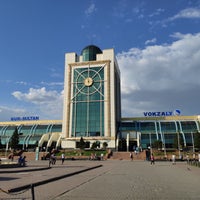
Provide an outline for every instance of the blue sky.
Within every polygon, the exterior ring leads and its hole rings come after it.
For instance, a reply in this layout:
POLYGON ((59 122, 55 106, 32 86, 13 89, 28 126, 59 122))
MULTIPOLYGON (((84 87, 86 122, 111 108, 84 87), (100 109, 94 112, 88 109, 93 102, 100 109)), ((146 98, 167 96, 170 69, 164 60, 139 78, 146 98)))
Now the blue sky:
POLYGON ((122 117, 143 116, 143 112, 150 111, 169 111, 180 108, 182 115, 195 115, 200 114, 200 108, 199 104, 200 92, 200 0, 177 0, 173 1, 157 0, 67 0, 0 0, 0 101, 0 121, 9 121, 12 116, 38 116, 42 119, 62 119, 64 70, 64 55, 68 52, 75 52, 79 55, 84 47, 90 44, 96 45, 102 49, 114 48, 121 72, 122 88, 122 117))

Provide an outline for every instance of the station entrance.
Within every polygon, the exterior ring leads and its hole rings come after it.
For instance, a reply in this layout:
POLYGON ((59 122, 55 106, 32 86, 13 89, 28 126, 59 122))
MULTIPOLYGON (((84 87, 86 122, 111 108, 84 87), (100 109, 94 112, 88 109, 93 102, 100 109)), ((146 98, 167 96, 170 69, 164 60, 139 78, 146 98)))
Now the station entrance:
POLYGON ((124 138, 120 139, 119 142, 118 151, 135 151, 137 147, 137 141, 135 140, 129 140, 129 144, 127 144, 127 140, 124 138))
POLYGON ((135 151, 137 147, 137 141, 133 140, 134 141, 130 140, 129 143, 129 151, 135 151))

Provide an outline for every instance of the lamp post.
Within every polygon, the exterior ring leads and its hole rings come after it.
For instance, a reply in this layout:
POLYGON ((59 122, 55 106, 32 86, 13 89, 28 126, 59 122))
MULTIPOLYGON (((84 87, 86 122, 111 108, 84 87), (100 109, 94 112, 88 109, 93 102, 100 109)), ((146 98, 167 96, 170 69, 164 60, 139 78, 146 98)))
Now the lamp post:
POLYGON ((179 159, 181 155, 180 152, 180 139, 179 132, 177 133, 178 135, 178 145, 179 157, 179 159))
POLYGON ((152 155, 152 146, 151 135, 151 131, 149 134, 150 147, 150 152, 152 155))
POLYGON ((192 143, 193 147, 193 154, 195 152, 194 141, 194 139, 193 132, 191 132, 192 143))
POLYGON ((5 157, 7 157, 7 154, 9 146, 9 136, 7 136, 6 140, 6 144, 5 157))
MULTIPOLYGON (((167 157, 166 150, 165 137, 163 141, 164 143, 163 142, 164 150, 164 155, 166 159, 167 157)), ((164 137, 164 132, 163 135, 164 137)))

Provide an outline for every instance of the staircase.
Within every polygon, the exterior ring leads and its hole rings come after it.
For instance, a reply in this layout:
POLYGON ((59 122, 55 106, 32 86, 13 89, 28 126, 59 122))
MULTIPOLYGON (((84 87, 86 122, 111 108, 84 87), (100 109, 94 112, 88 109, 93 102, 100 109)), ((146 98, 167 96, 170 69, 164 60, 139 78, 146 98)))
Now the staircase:
MULTIPOLYGON (((130 160, 130 152, 113 152, 113 153, 110 159, 119 160, 130 160)), ((133 160, 144 160, 146 159, 146 155, 144 150, 143 152, 141 152, 137 154, 133 153, 133 160)))

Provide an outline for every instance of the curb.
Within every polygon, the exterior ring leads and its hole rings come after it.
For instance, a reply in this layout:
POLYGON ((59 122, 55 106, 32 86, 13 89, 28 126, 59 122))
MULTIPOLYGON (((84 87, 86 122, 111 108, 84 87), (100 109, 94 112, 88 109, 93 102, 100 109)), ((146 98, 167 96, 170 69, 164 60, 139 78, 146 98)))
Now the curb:
POLYGON ((20 192, 19 191, 27 189, 32 187, 36 187, 41 185, 46 184, 50 182, 57 181, 57 180, 69 177, 75 175, 91 170, 104 166, 102 165, 98 165, 93 167, 88 168, 78 171, 71 173, 56 177, 41 181, 30 184, 26 184, 26 185, 14 188, 8 190, 8 193, 20 192))
MULTIPOLYGON (((51 168, 52 167, 39 167, 37 168, 26 169, 18 170, 6 170, 0 171, 0 174, 5 173, 19 173, 23 172, 36 171, 47 170, 51 168)), ((13 168, 11 169, 15 169, 17 168, 13 168)))

